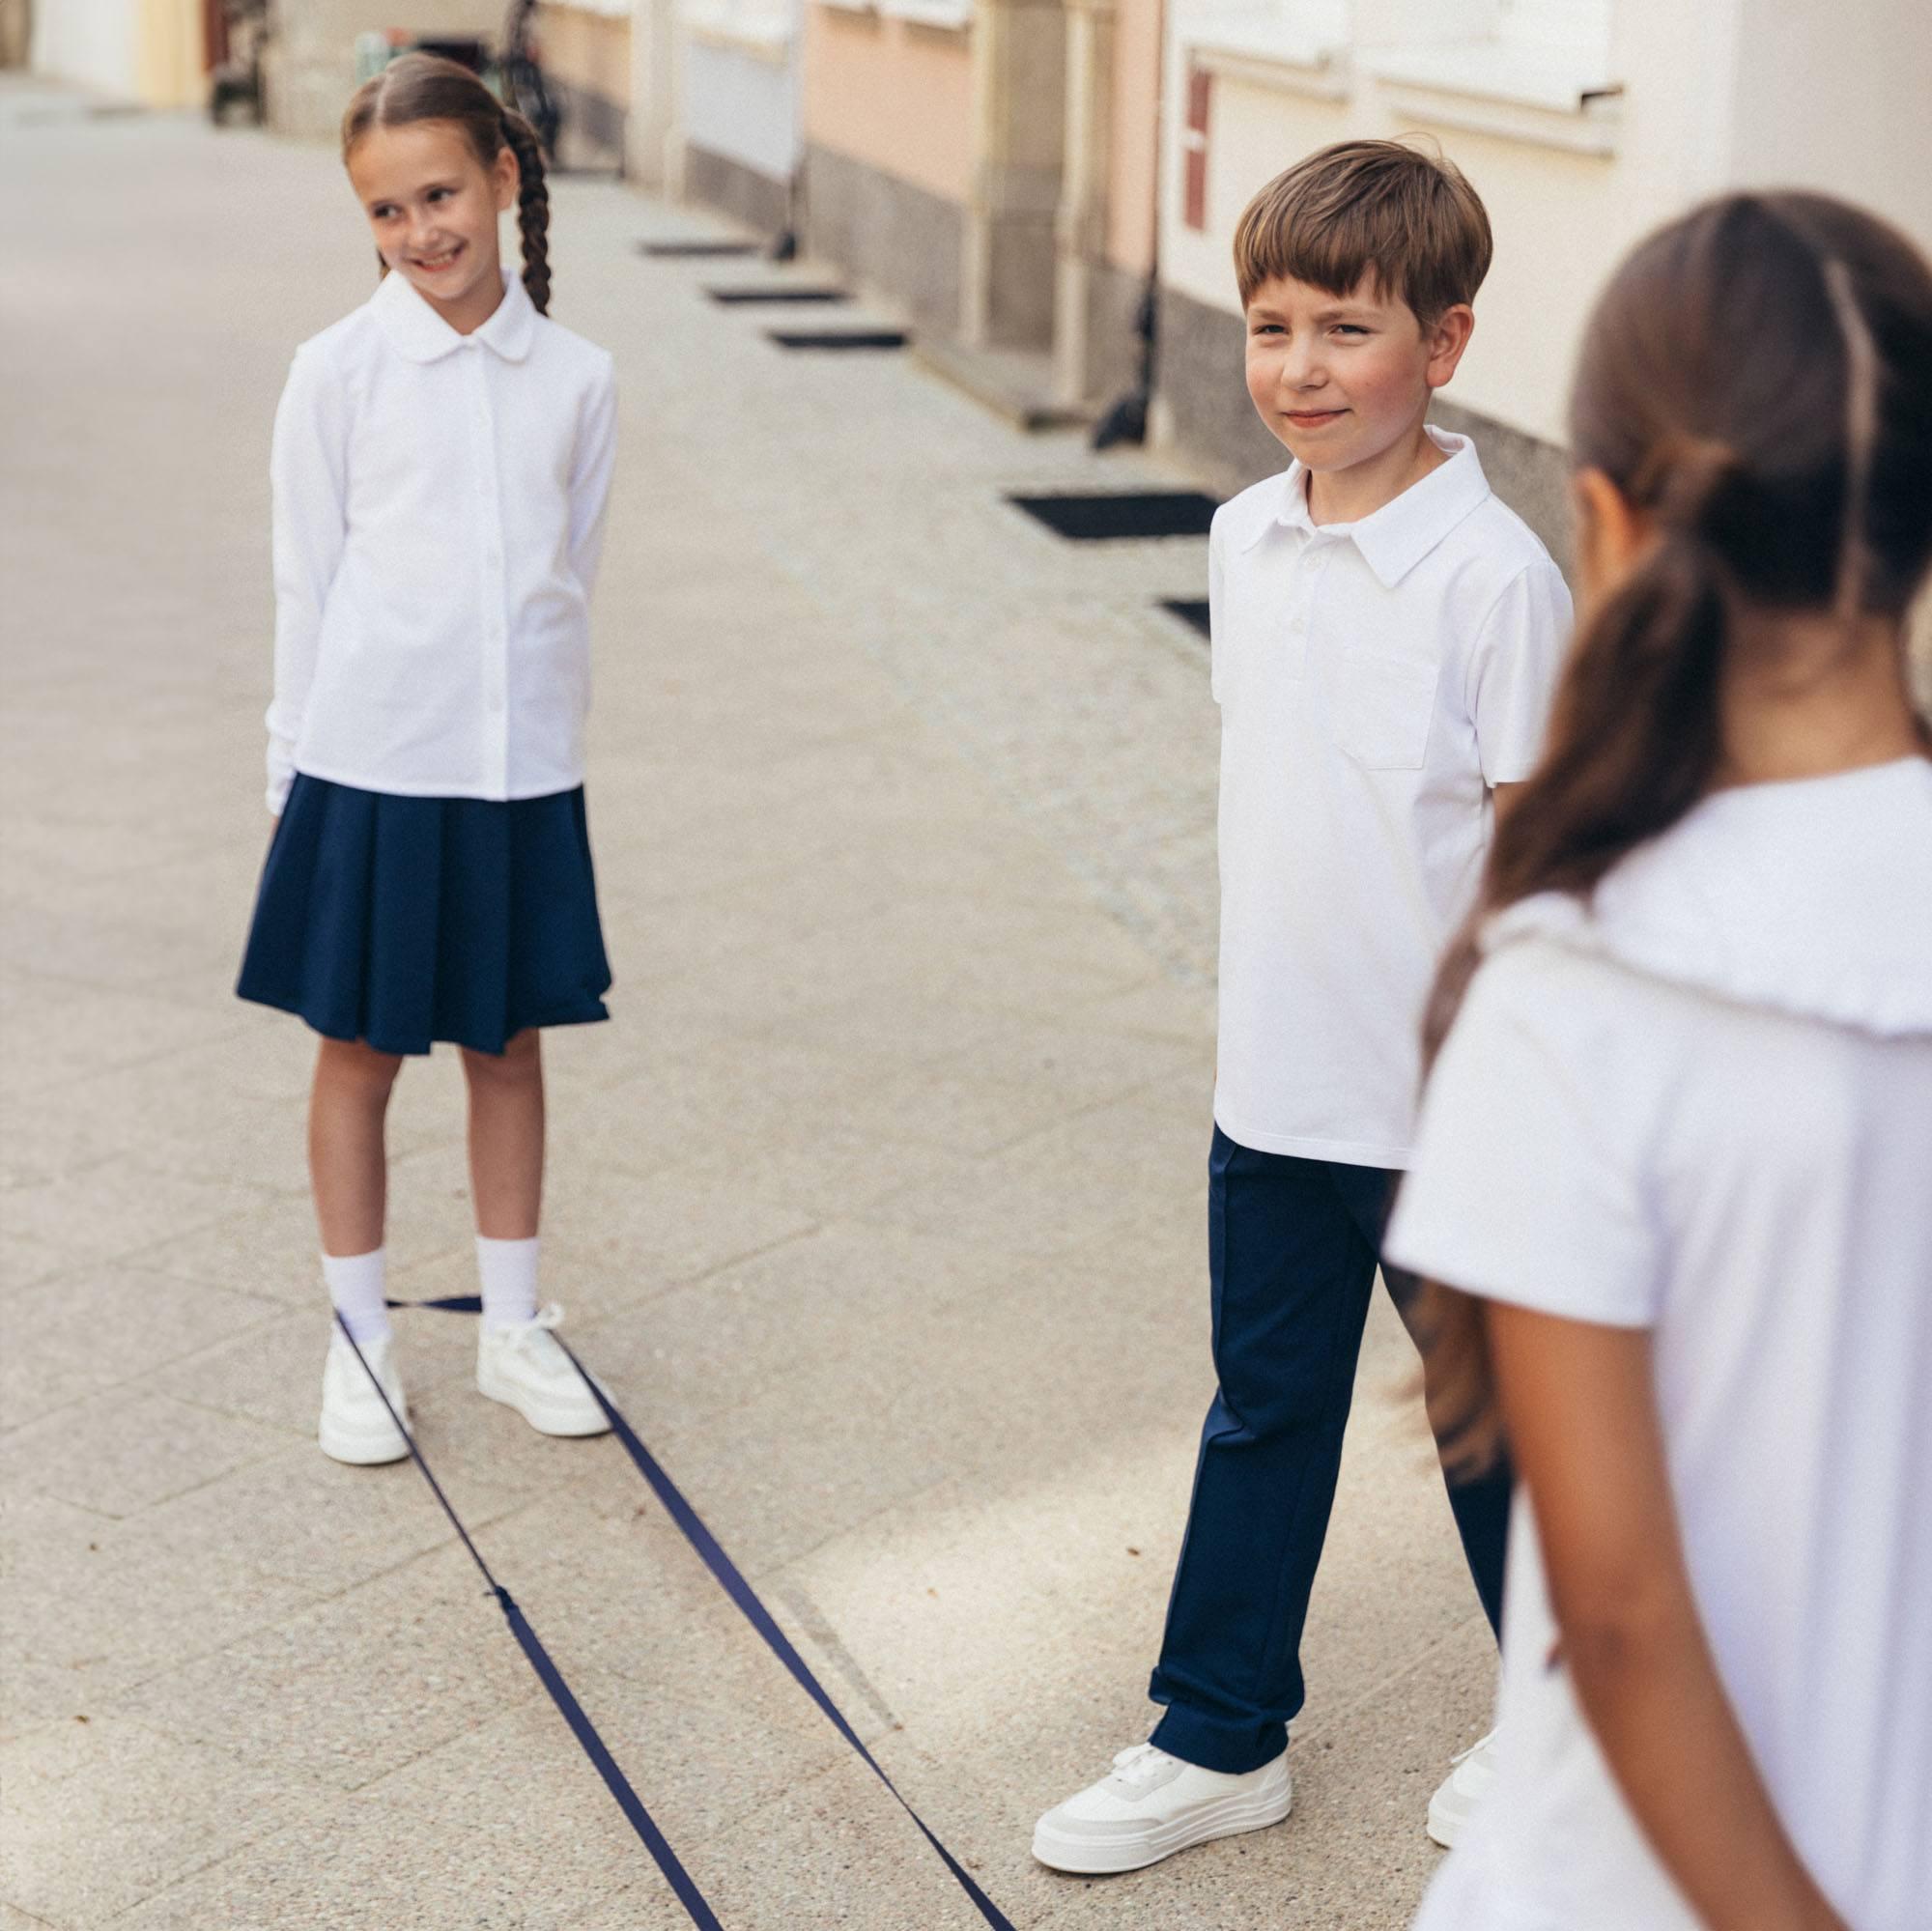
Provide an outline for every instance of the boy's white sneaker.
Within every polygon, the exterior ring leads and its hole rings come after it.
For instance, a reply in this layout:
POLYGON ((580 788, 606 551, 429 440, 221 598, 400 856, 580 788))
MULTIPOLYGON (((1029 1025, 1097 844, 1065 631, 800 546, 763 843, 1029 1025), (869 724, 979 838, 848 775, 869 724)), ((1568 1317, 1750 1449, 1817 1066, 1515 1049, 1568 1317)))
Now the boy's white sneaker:
POLYGON ((608 1432, 611 1425, 582 1375, 550 1331, 561 1322, 562 1309, 550 1303, 528 1321, 505 1328, 479 1327, 476 1382, 481 1394, 516 1408, 537 1431, 556 1436, 588 1436, 608 1432))
POLYGON ((1078 1874, 1114 1874, 1146 1867, 1194 1844, 1259 1829, 1281 1821, 1291 1812, 1292 1789, 1286 1750, 1266 1765, 1246 1774, 1224 1774, 1190 1765, 1146 1743, 1117 1754, 1110 1775, 1043 1814, 1037 1823, 1032 1848, 1036 1859, 1053 1868, 1078 1874))
POLYGON ((370 1380, 371 1370, 380 1380, 396 1416, 409 1427, 409 1410, 394 1358, 393 1338, 387 1335, 360 1342, 362 1360, 338 1323, 332 1330, 323 1379, 323 1400, 318 1431, 318 1442, 325 1454, 341 1462, 357 1465, 387 1463, 408 1457, 409 1443, 370 1380))
POLYGON ((1427 1832, 1432 1840, 1445 1849, 1453 1848, 1465 1826, 1497 1778, 1494 1746, 1497 1734, 1494 1730, 1453 1759, 1451 1772, 1433 1796, 1428 1809, 1427 1832))

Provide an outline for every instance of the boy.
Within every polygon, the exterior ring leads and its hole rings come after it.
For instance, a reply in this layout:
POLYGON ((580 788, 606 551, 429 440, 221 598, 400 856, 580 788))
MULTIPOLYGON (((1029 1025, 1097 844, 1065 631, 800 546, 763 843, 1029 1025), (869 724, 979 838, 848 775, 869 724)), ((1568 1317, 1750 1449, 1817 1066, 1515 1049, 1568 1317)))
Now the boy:
MULTIPOLYGON (((1277 1823, 1291 1808, 1286 1727, 1304 1700, 1297 1648, 1325 1529, 1383 1225, 1411 1141, 1422 1007, 1438 951, 1475 895, 1499 793, 1532 768, 1572 612, 1563 580, 1536 536, 1491 493, 1472 443, 1424 426, 1431 395, 1449 381, 1468 341, 1492 241, 1482 203, 1453 165, 1395 142, 1358 140, 1322 149, 1267 185, 1245 211, 1234 241, 1254 407, 1295 460, 1220 508, 1210 533, 1211 685, 1223 721, 1219 827, 1222 907, 1218 1066, 1209 1169, 1209 1252, 1217 1392, 1204 1430, 1192 1502, 1151 1696, 1167 1710, 1150 1742, 1121 1754, 1111 1775, 1039 1819, 1035 1857, 1071 1872, 1133 1870, 1197 1842, 1277 1823)), ((1450 1491, 1465 1552, 1492 1629, 1499 1615, 1508 1490, 1505 1472, 1450 1491)), ((1446 1843, 1492 1773, 1481 1747, 1453 1773, 1430 1807, 1430 1834, 1446 1843)), ((1405 1315, 1416 1284, 1391 1267, 1383 1275, 1405 1315)))

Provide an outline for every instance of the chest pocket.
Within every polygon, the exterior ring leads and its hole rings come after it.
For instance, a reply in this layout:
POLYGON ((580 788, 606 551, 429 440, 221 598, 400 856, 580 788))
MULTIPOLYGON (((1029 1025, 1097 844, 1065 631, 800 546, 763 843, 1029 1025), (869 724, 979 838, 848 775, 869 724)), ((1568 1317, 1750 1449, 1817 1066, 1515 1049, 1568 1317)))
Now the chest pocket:
POLYGON ((1416 770, 1424 763, 1440 667, 1432 652, 1357 636, 1325 639, 1321 651, 1320 680, 1333 736, 1351 758, 1371 770, 1416 770))

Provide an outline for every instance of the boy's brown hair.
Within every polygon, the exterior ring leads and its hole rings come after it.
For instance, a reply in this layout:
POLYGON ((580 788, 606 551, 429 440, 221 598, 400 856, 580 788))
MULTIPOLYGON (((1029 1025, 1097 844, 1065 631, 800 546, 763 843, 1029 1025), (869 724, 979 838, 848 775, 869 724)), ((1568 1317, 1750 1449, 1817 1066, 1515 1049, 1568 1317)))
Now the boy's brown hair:
POLYGON ((1493 243, 1483 203, 1461 172, 1447 159, 1394 140, 1360 139, 1335 143, 1307 156, 1271 181, 1250 202, 1236 226, 1233 253, 1243 308, 1264 282, 1282 275, 1346 298, 1368 274, 1382 297, 1402 299, 1426 327, 1453 305, 1472 302, 1490 266, 1493 243))

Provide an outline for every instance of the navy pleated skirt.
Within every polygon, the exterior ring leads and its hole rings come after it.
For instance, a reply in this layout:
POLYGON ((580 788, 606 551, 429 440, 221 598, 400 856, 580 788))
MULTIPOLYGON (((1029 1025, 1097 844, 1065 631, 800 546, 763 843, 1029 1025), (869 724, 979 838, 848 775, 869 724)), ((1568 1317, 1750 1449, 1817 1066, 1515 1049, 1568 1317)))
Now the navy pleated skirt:
POLYGON ((582 788, 521 801, 401 797, 298 775, 270 845, 238 987, 239 996, 298 1014, 318 1033, 397 1054, 426 1054, 438 1039, 496 1054, 521 1030, 608 1019, 602 997, 611 983, 597 906, 582 788))

